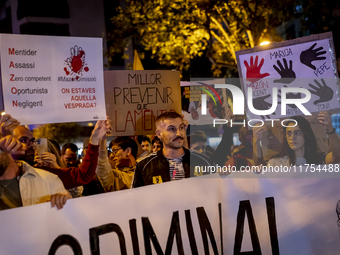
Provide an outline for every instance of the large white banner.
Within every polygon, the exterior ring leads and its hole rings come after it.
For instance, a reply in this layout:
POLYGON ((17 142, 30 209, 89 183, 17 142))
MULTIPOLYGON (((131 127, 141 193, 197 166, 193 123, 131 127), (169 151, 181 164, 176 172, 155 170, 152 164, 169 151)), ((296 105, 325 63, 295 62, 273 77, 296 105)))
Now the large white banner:
POLYGON ((223 254, 242 254, 248 251, 254 251, 246 254, 267 254, 332 255, 337 254, 340 248, 339 233, 337 222, 340 211, 338 179, 296 178, 265 178, 266 175, 260 175, 261 178, 241 178, 255 176, 251 173, 233 173, 231 176, 240 178, 230 178, 221 179, 218 175, 194 178, 134 189, 69 200, 63 209, 59 211, 50 207, 50 203, 8 210, 0 212, 2 223, 0 234, 0 254, 145 254, 223 254))
MULTIPOLYGON (((310 113, 335 109, 339 109, 338 92, 338 75, 336 66, 333 61, 335 57, 334 47, 331 46, 332 38, 310 41, 301 43, 297 40, 287 41, 283 43, 270 44, 269 49, 258 47, 249 53, 242 51, 238 53, 238 67, 243 83, 243 90, 248 103, 248 89, 251 88, 252 104, 255 109, 260 110, 267 110, 272 107, 274 96, 278 96, 278 106, 273 114, 266 115, 269 118, 276 119, 291 116, 305 114, 295 104, 288 104, 283 114, 281 114, 283 88, 287 87, 286 99, 301 100, 307 96, 303 93, 294 91, 290 88, 304 88, 309 90, 311 94, 310 100, 302 104, 310 113), (277 88, 277 93, 273 93, 273 88, 277 88)), ((249 112, 249 117, 254 119, 259 116, 249 112)))
POLYGON ((106 118, 103 79, 103 65, 102 38, 96 38, 58 37, 46 36, 18 35, 0 34, 1 74, 5 111, 17 119, 23 124, 35 124, 86 121, 106 118))

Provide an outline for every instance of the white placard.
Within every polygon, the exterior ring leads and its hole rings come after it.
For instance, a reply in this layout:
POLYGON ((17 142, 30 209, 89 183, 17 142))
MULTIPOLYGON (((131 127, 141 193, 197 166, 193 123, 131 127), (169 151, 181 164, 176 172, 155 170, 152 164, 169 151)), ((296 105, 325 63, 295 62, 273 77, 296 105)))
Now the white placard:
POLYGON ((5 111, 24 124, 35 124, 86 121, 106 118, 103 79, 102 38, 55 37, 49 36, 17 35, 0 34, 1 46, 1 72, 5 111))
MULTIPOLYGON (((300 99, 305 97, 304 93, 291 92, 288 88, 303 88, 308 89, 311 93, 311 99, 302 105, 311 113, 322 111, 326 111, 339 108, 337 80, 337 71, 333 64, 333 58, 334 50, 330 45, 330 39, 324 39, 301 43, 292 44, 282 47, 273 47, 270 49, 244 54, 240 54, 238 63, 239 69, 243 78, 243 92, 248 99, 248 88, 252 87, 252 95, 254 108, 260 110, 267 110, 272 106, 273 96, 281 96, 282 88, 288 87, 287 99, 300 99), (273 87, 277 87, 278 93, 273 93, 273 87)), ((284 114, 281 114, 281 103, 278 106, 273 114, 266 115, 274 119, 298 115, 304 114, 299 108, 288 105, 284 114)), ((249 112, 250 118, 254 119, 259 116, 249 112)), ((281 102, 281 98, 279 97, 277 102, 281 102)))

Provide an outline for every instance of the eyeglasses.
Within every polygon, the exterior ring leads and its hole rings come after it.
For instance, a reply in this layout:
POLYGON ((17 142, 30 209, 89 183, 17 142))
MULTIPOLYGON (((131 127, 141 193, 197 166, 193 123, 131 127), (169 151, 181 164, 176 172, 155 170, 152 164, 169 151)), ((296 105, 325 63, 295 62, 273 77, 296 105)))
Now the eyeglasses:
POLYGON ((22 137, 18 139, 20 142, 21 143, 23 143, 27 145, 34 144, 35 140, 35 138, 30 139, 27 137, 22 137))
POLYGON ((115 155, 120 149, 123 149, 120 147, 118 148, 114 148, 116 149, 111 148, 110 150, 111 154, 115 155))
MULTIPOLYGON (((294 132, 294 136, 299 137, 303 136, 303 132, 300 130, 295 130, 294 132)), ((292 131, 287 131, 286 134, 287 139, 288 138, 292 137, 293 134, 292 131)))

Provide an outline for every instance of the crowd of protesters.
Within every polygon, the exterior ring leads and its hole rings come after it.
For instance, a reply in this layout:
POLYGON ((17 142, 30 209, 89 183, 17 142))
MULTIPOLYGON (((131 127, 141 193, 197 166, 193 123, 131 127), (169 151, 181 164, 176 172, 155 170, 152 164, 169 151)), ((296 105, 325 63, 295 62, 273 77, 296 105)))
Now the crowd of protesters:
MULTIPOLYGON (((85 139, 83 145, 83 152, 81 164, 77 156, 78 148, 75 144, 67 143, 61 149, 56 141, 47 140, 48 152, 39 153, 35 145, 35 139, 31 131, 20 123, 13 117, 7 114, 0 116, 0 210, 36 204, 50 201, 52 206, 62 209, 68 199, 83 196, 134 188, 208 174, 204 169, 216 166, 236 166, 237 170, 240 166, 283 165, 326 164, 340 163, 340 141, 332 124, 330 115, 326 112, 319 112, 318 121, 324 128, 329 139, 329 151, 322 153, 318 148, 316 139, 309 122, 301 116, 292 117, 292 121, 287 124, 283 131, 282 151, 269 160, 265 160, 263 156, 261 141, 268 128, 264 125, 251 128, 241 127, 238 132, 241 145, 237 146, 233 145, 233 134, 230 126, 224 124, 224 130, 221 141, 215 150, 207 144, 207 135, 202 131, 195 131, 187 137, 188 122, 179 114, 175 112, 165 112, 156 118, 155 136, 152 140, 147 136, 125 136, 117 137, 111 141, 107 148, 107 140, 110 136, 112 129, 110 120, 101 120, 96 123, 89 139, 85 139)), ((228 119, 233 119, 232 111, 228 110, 226 114, 228 119)))

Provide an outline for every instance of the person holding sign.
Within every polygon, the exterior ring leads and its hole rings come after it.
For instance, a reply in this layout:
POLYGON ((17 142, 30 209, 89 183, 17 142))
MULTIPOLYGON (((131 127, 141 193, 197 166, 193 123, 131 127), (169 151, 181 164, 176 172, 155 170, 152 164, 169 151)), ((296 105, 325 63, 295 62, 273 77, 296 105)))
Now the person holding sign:
MULTIPOLYGON (((79 167, 75 167, 63 168, 55 167, 56 161, 49 165, 41 165, 38 167, 55 174, 61 179, 66 189, 72 188, 87 184, 93 179, 97 165, 98 157, 99 143, 103 136, 111 132, 112 128, 109 120, 98 120, 92 132, 90 139, 90 143, 85 157, 82 163, 79 167)), ((22 126, 18 126, 13 132, 15 138, 17 138, 20 142, 25 144, 25 153, 29 147, 34 140, 32 133, 30 130, 22 126)), ((13 155, 14 159, 19 160, 23 160, 27 162, 25 159, 28 158, 24 155, 13 155)), ((50 159, 55 159, 55 157, 50 157, 50 159)))
POLYGON ((325 111, 323 111, 318 114, 318 120, 324 127, 329 138, 330 151, 325 155, 319 152, 315 136, 313 132, 310 124, 304 117, 300 116, 290 117, 298 123, 297 125, 292 121, 288 122, 284 128, 285 137, 283 143, 283 147, 279 158, 273 158, 268 161, 268 166, 288 166, 293 165, 316 164, 331 164, 340 162, 340 139, 335 132, 335 128, 333 127, 330 115, 325 111))
POLYGON ((163 143, 163 148, 157 152, 150 154, 137 163, 132 186, 133 188, 170 181, 180 180, 200 173, 195 172, 195 166, 201 167, 214 165, 209 158, 202 154, 187 150, 183 147, 186 134, 186 129, 187 127, 182 116, 175 112, 165 112, 157 117, 156 122, 156 134, 163 143))
POLYGON ((137 143, 132 139, 126 136, 118 137, 110 143, 110 152, 111 150, 110 158, 111 160, 109 161, 107 153, 106 144, 106 138, 102 139, 100 147, 98 164, 96 172, 99 180, 103 187, 106 192, 115 191, 126 189, 130 188, 135 169, 136 164, 136 160, 138 149, 137 143))
POLYGON ((72 198, 70 194, 65 189, 60 179, 55 175, 39 169, 34 168, 22 161, 15 162, 11 155, 12 154, 19 154, 23 155, 25 153, 24 149, 25 145, 22 145, 19 140, 10 135, 3 137, 0 134, 0 195, 0 210, 2 210, 41 203, 51 201, 52 207, 56 206, 58 209, 62 209, 68 199, 72 198))

